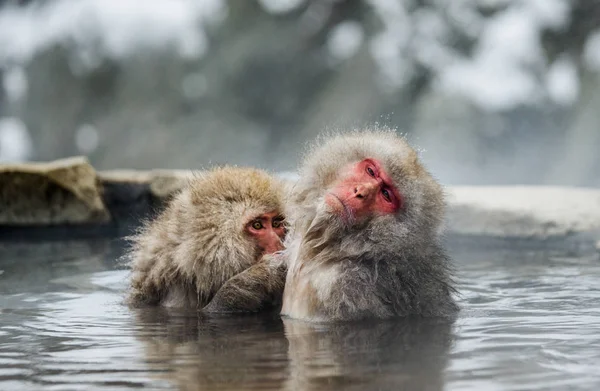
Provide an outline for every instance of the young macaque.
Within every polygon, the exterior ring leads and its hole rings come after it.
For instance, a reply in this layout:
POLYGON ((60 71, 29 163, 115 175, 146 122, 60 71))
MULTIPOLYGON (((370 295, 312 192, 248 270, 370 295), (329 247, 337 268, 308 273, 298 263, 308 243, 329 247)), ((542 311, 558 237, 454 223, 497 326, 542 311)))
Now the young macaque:
MULTIPOLYGON (((260 263, 263 256, 283 249, 282 241, 286 232, 282 210, 282 183, 262 170, 226 167, 199 173, 191 179, 186 187, 173 197, 162 213, 154 220, 148 222, 132 240, 132 248, 127 255, 132 271, 129 301, 135 305, 161 305, 166 307, 201 308, 207 304, 226 281, 252 266, 260 263)), ((283 281, 278 281, 277 293, 282 289, 283 281)), ((261 307, 266 305, 264 296, 261 307)))
POLYGON ((452 296, 454 292, 449 259, 440 243, 440 228, 444 215, 445 204, 441 187, 419 162, 417 154, 404 140, 392 131, 376 129, 334 136, 322 141, 306 158, 301 168, 300 177, 287 201, 286 214, 293 223, 286 246, 288 270, 283 297, 282 314, 289 317, 312 321, 341 321, 368 318, 388 318, 408 315, 439 316, 450 315, 458 309, 452 296))
POLYGON ((419 162, 417 154, 403 139, 390 130, 375 129, 370 131, 347 133, 321 140, 301 165, 299 181, 292 187, 286 202, 286 216, 290 222, 290 231, 286 238, 286 250, 271 257, 270 261, 251 267, 230 280, 223 286, 211 304, 226 303, 219 307, 231 310, 250 310, 260 307, 262 301, 271 301, 278 286, 285 284, 281 314, 289 317, 312 321, 341 321, 368 318, 389 318, 408 315, 441 316, 454 314, 458 308, 452 296, 454 292, 449 259, 440 243, 441 224, 444 216, 445 204, 441 187, 419 162))

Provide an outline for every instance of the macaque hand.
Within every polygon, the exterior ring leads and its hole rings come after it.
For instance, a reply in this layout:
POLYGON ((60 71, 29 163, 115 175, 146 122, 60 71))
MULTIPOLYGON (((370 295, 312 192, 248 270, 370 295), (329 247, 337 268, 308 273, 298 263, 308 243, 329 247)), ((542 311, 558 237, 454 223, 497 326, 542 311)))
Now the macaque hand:
POLYGON ((228 280, 217 292, 211 301, 202 310, 203 312, 216 313, 257 312, 261 310, 277 308, 281 304, 287 269, 287 264, 283 250, 273 254, 264 256, 259 262, 228 280))

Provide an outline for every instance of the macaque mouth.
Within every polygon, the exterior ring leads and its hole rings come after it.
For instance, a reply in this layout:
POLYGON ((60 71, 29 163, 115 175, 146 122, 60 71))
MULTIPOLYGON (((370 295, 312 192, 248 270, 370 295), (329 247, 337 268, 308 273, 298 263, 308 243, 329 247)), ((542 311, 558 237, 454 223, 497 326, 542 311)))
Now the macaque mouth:
POLYGON ((351 221, 354 215, 353 210, 339 197, 335 193, 330 192, 325 195, 325 202, 329 207, 333 208, 334 213, 341 214, 345 221, 351 221))

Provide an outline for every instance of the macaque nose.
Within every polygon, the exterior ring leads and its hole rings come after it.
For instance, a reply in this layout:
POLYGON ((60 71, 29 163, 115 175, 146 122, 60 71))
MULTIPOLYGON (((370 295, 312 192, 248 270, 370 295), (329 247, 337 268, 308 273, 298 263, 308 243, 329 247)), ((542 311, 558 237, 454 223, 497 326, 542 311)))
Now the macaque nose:
POLYGON ((278 239, 277 241, 273 241, 265 248, 265 252, 268 254, 270 254, 283 250, 283 246, 280 240, 278 239))
POLYGON ((266 245, 264 246, 265 252, 270 254, 284 249, 283 244, 280 238, 275 231, 271 231, 268 236, 266 245))
POLYGON ((354 190, 355 196, 357 198, 361 199, 369 197, 373 192, 376 186, 375 185, 367 184, 361 184, 356 186, 354 190))
POLYGON ((272 252, 275 252, 283 250, 284 248, 282 241, 277 236, 278 240, 275 244, 275 250, 272 252))

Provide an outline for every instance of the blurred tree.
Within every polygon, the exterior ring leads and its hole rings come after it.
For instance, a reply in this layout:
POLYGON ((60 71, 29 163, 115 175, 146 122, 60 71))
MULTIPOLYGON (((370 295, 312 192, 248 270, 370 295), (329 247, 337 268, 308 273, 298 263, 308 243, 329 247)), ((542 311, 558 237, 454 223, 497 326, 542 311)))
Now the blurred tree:
POLYGON ((328 127, 358 126, 376 121, 398 127, 427 152, 423 156, 440 179, 454 183, 565 183, 579 185, 600 184, 595 151, 599 145, 597 98, 598 69, 584 61, 592 36, 600 31, 600 3, 581 0, 348 0, 158 1, 146 4, 141 14, 134 0, 101 2, 85 0, 74 3, 55 0, 30 9, 26 2, 17 2, 27 12, 5 7, 0 13, 0 34, 20 34, 13 27, 24 28, 33 40, 0 41, 0 65, 6 75, 16 68, 25 70, 27 94, 19 99, 9 96, 3 114, 21 117, 32 134, 38 159, 49 159, 85 152, 99 168, 195 168, 214 163, 250 164, 282 170, 293 169, 303 144, 328 127), (74 16, 60 18, 68 10, 74 16))

